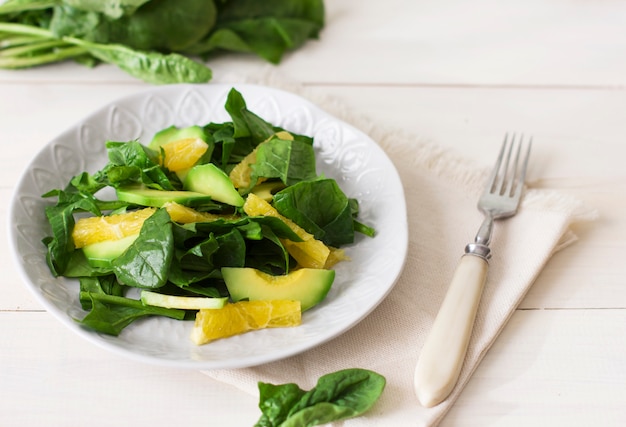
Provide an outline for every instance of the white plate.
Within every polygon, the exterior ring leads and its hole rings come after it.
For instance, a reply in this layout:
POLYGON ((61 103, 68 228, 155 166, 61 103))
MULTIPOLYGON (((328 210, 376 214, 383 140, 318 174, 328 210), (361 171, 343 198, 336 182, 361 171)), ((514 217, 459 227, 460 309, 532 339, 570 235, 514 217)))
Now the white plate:
POLYGON ((392 163, 378 145, 362 132, 326 113, 308 101, 289 93, 261 86, 209 84, 205 85, 175 85, 159 87, 125 98, 106 106, 80 122, 51 142, 35 157, 21 178, 10 206, 9 231, 15 260, 26 284, 46 309, 69 328, 88 340, 114 352, 146 362, 205 370, 254 366, 297 354, 327 341, 343 333, 367 316, 390 292, 403 267, 407 252, 408 236, 405 200, 401 181, 392 163), (224 109, 227 93, 233 86, 243 94, 249 109, 270 122, 292 131, 314 137, 319 172, 336 179, 346 194, 359 200, 361 209, 360 220, 375 227, 377 234, 374 239, 358 235, 356 243, 346 248, 351 261, 338 264, 335 282, 325 301, 303 315, 303 324, 298 327, 256 331, 197 347, 189 340, 192 323, 154 317, 138 321, 128 327, 117 337, 96 333, 80 326, 71 318, 81 318, 86 314, 79 305, 77 280, 52 277, 45 260, 45 247, 40 240, 50 234, 44 211, 47 201, 39 196, 53 188, 63 188, 71 177, 83 171, 96 172, 107 162, 105 140, 126 141, 137 139, 146 144, 155 132, 171 125, 184 126, 231 120, 224 109))

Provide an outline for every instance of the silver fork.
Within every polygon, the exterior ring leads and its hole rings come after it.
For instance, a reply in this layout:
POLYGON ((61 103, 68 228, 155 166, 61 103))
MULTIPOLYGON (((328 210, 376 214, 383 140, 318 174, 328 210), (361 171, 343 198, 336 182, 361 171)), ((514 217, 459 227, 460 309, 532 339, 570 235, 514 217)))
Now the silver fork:
POLYGON ((467 245, 455 272, 430 333, 422 349, 415 371, 414 383, 416 395, 423 406, 432 407, 446 399, 456 384, 468 346, 488 269, 488 261, 491 256, 490 244, 493 228, 494 220, 509 217, 516 214, 521 200, 532 140, 528 143, 522 160, 523 135, 517 143, 515 136, 510 139, 506 135, 494 168, 490 175, 485 189, 478 202, 478 209, 483 213, 485 218, 476 235, 474 242, 467 245))

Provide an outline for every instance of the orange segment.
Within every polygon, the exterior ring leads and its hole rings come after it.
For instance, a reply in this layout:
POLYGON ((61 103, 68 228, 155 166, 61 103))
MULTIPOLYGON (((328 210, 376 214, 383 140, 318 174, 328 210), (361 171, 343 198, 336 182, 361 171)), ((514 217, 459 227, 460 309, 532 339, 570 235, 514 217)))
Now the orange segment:
POLYGON ((219 215, 206 212, 201 212, 194 209, 175 202, 166 202, 163 206, 167 211, 172 221, 183 224, 198 222, 208 222, 220 219, 233 219, 237 217, 234 215, 219 215))
POLYGON ((156 210, 155 208, 145 208, 145 209, 114 215, 82 218, 76 221, 72 234, 73 241, 76 248, 80 248, 91 244, 109 240, 118 240, 139 233, 145 220, 153 214, 156 210))
POLYGON ((339 262, 351 259, 346 255, 344 250, 330 247, 330 253, 326 261, 325 269, 330 269, 339 262))
POLYGON ((191 336, 192 341, 198 346, 218 339, 232 336, 255 330, 266 328, 289 327, 301 325, 301 307, 299 301, 283 300, 273 300, 271 301, 242 301, 228 304, 221 309, 202 309, 197 313, 191 336))
POLYGON ((195 165, 202 156, 208 149, 208 144, 200 138, 186 138, 169 142, 161 146, 163 156, 162 163, 166 168, 173 172, 181 171, 190 168, 195 165))
POLYGON ((295 242, 285 239, 281 240, 292 257, 298 262, 300 266, 308 268, 326 268, 327 261, 331 251, 324 243, 314 238, 314 236, 307 232, 291 220, 283 216, 273 207, 269 203, 250 192, 243 207, 245 213, 250 216, 271 216, 279 218, 304 241, 300 242, 295 242))
MULTIPOLYGON (((230 171, 229 177, 235 188, 246 188, 250 186, 251 176, 252 170, 250 165, 256 163, 256 156, 259 146, 258 146, 251 152, 230 171)), ((256 182, 258 183, 263 180, 261 178, 256 182)))

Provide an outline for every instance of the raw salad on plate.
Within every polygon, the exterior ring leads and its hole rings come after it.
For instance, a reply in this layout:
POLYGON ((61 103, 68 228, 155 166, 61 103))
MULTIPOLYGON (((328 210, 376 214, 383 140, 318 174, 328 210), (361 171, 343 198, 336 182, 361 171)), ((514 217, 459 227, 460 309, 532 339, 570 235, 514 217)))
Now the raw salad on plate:
POLYGON ((79 302, 87 314, 75 320, 85 327, 114 337, 136 320, 148 316, 163 316, 180 320, 196 319, 191 337, 197 345, 255 329, 300 325, 302 312, 310 309, 326 298, 334 280, 334 266, 347 258, 340 247, 354 243, 356 233, 374 237, 374 228, 358 221, 359 202, 345 194, 335 180, 318 173, 312 137, 292 132, 270 123, 249 110, 242 94, 233 88, 228 93, 225 108, 231 120, 183 127, 170 126, 157 132, 146 146, 137 141, 106 141, 108 163, 95 173, 83 172, 73 177, 64 188, 49 190, 43 197, 57 200, 45 208, 51 232, 44 240, 47 250, 46 261, 53 275, 79 279, 79 302))
MULTIPOLYGON (((32 159, 17 182, 8 210, 7 224, 13 262, 27 289, 53 318, 86 341, 112 352, 141 362, 196 370, 239 368, 260 365, 304 352, 340 335, 361 322, 380 304, 392 289, 402 270, 407 256, 408 242, 407 210, 401 180, 393 164, 381 147, 364 132, 297 94, 261 85, 212 83, 207 85, 169 85, 149 88, 105 104, 78 121, 44 145, 32 159), (288 130, 291 135, 314 136, 313 149, 319 178, 333 178, 347 197, 359 200, 357 221, 376 228, 373 238, 355 230, 353 243, 340 246, 348 259, 333 265, 334 279, 326 297, 312 309, 301 311, 301 323, 299 327, 270 328, 216 340, 207 345, 196 345, 190 338, 195 323, 157 315, 144 316, 134 320, 117 335, 97 331, 80 323, 88 314, 81 304, 79 278, 51 275, 46 247, 41 240, 55 237, 45 211, 59 202, 58 196, 40 197, 54 190, 65 191, 72 182, 94 176, 110 162, 106 141, 132 143, 138 142, 148 148, 155 135, 173 125, 181 129, 213 123, 236 123, 224 108, 233 87, 244 97, 247 108, 275 126, 288 130)), ((126 298, 141 304, 141 292, 162 293, 163 289, 142 289, 127 286, 126 298)), ((97 199, 119 203, 115 187, 107 186, 94 195, 97 199)), ((109 217, 122 217, 127 212, 144 210, 138 207, 131 209, 115 208, 100 210, 109 217)), ((92 212, 77 212, 72 216, 75 223, 86 217, 100 217, 92 212)), ((196 206, 178 204, 205 214, 211 213, 196 206)), ((229 205, 222 202, 224 210, 216 215, 228 215, 229 205)), ((207 295, 192 298, 224 298, 207 295)), ((264 200, 263 192, 255 192, 259 199, 264 200)))

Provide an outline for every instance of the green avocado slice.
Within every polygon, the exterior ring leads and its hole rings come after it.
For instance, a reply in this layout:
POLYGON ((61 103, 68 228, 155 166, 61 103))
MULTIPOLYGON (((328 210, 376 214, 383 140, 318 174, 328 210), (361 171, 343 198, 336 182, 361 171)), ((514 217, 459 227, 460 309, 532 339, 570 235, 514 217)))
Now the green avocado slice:
POLYGON ((303 268, 291 271, 288 275, 273 276, 252 268, 222 267, 221 272, 231 297, 233 301, 246 300, 278 300, 282 299, 291 300, 300 300, 302 312, 320 303, 327 295, 334 281, 335 274, 334 270, 303 268))

